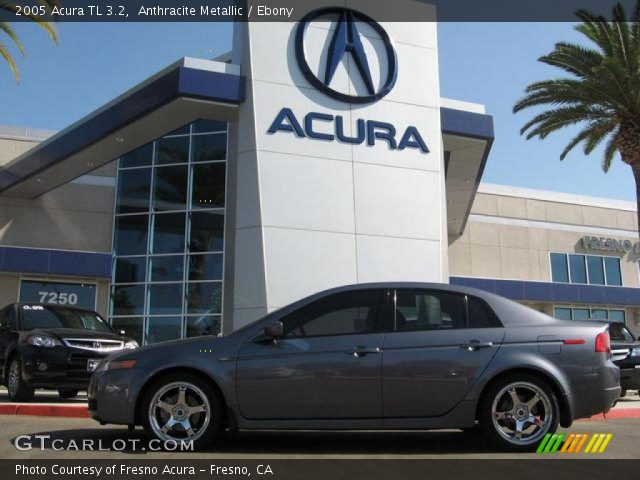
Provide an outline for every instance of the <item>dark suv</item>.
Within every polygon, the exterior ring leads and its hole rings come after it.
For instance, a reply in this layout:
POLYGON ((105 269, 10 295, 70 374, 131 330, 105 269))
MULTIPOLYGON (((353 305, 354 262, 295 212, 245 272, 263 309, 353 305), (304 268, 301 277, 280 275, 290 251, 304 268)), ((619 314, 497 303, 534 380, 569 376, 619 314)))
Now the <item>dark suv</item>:
POLYGON ((621 396, 625 397, 627 390, 636 390, 640 389, 640 343, 629 329, 621 323, 611 323, 609 330, 611 339, 612 359, 615 364, 620 368, 620 382, 622 389, 621 396))
POLYGON ((52 304, 14 303, 0 310, 0 371, 3 384, 7 386, 9 398, 13 401, 30 401, 36 388, 57 390, 61 398, 74 398, 79 391, 87 388, 90 375, 104 357, 124 349, 136 348, 138 344, 133 340, 124 336, 124 332, 116 332, 96 312, 52 304))

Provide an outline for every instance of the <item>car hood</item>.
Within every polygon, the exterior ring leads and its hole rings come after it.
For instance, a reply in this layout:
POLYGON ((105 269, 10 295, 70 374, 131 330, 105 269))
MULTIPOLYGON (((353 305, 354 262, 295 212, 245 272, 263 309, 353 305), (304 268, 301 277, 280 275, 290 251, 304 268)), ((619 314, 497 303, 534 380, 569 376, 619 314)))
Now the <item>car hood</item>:
POLYGON ((63 328, 39 328, 30 330, 24 333, 31 334, 37 334, 53 336, 59 339, 69 339, 73 338, 92 339, 100 339, 120 341, 128 341, 129 339, 112 332, 106 332, 83 329, 63 328))
POLYGON ((187 346, 191 346, 196 348, 200 345, 205 346, 209 349, 214 345, 219 344, 223 341, 225 337, 217 338, 214 336, 201 336, 191 338, 168 341, 142 346, 135 349, 121 351, 110 356, 110 360, 122 358, 142 360, 146 357, 155 359, 159 358, 158 353, 163 358, 169 359, 179 355, 181 350, 187 346))

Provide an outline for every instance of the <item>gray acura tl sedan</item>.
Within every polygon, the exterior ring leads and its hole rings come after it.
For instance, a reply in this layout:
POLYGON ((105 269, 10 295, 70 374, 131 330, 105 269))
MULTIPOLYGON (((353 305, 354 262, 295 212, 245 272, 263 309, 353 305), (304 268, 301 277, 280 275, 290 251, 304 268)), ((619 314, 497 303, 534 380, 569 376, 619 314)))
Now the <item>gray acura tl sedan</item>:
POLYGON ((353 430, 473 428, 478 424, 496 446, 515 451, 533 451, 545 434, 570 425, 573 420, 608 411, 620 395, 619 370, 612 362, 607 324, 559 320, 493 294, 474 289, 441 284, 387 283, 346 286, 318 293, 272 313, 224 337, 201 337, 156 344, 109 356, 91 378, 88 395, 90 415, 101 423, 142 425, 149 436, 166 441, 192 440, 197 449, 210 443, 222 429, 353 430))

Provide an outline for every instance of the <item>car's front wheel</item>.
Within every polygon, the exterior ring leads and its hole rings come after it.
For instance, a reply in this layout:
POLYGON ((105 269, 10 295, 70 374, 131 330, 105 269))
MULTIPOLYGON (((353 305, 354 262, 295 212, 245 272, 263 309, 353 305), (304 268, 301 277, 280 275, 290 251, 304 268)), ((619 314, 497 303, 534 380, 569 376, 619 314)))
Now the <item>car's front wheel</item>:
POLYGON ((485 433, 495 446, 507 450, 521 452, 534 451, 539 443, 547 433, 553 433, 557 430, 559 422, 559 410, 558 401, 553 391, 545 381, 533 375, 514 375, 505 378, 490 387, 483 397, 479 414, 479 421, 485 433))
POLYGON ((16 354, 10 361, 7 379, 7 387, 9 399, 14 402, 26 402, 31 401, 35 393, 35 389, 29 386, 23 377, 22 373, 21 358, 16 354))
POLYGON ((144 429, 148 436, 167 442, 172 442, 192 441, 195 448, 202 448, 208 445, 220 431, 221 423, 222 404, 214 389, 203 379, 195 375, 178 373, 165 376, 156 381, 146 390, 141 404, 142 408, 141 414, 144 429))

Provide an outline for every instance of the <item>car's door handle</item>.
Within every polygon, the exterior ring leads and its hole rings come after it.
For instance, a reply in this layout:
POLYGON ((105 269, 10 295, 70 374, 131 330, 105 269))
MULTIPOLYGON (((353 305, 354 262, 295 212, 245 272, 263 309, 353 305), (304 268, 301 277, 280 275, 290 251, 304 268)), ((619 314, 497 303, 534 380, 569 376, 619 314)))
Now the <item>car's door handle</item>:
POLYGON ((466 343, 460 345, 460 347, 466 349, 470 351, 475 351, 484 348, 489 348, 493 347, 493 343, 491 342, 480 342, 476 340, 471 340, 470 342, 466 343))
POLYGON ((379 347, 371 348, 366 347, 362 346, 358 346, 354 348, 355 349, 345 351, 346 354, 351 355, 355 357, 362 357, 368 354, 379 353, 382 351, 379 347))

